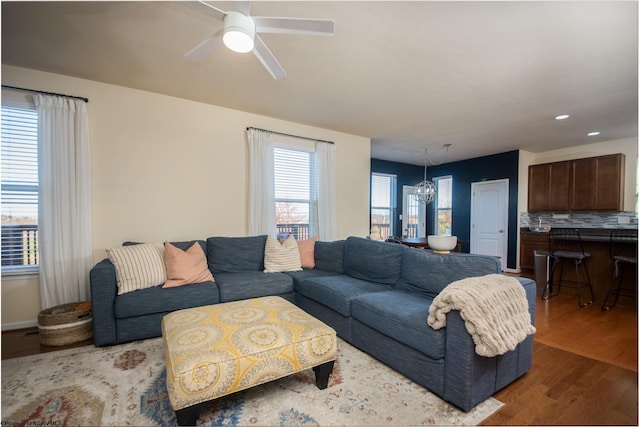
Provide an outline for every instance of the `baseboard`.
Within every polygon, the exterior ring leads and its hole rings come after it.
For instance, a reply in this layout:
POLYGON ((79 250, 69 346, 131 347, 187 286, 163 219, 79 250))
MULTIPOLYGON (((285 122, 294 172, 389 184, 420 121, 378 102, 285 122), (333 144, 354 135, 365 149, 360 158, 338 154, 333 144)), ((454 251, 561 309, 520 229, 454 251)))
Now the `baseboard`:
POLYGON ((30 328, 37 327, 37 322, 36 320, 32 320, 30 321, 16 322, 14 323, 2 324, 1 329, 3 331, 8 331, 13 330, 30 328))
POLYGON ((519 274, 521 273, 521 269, 519 268, 514 269, 512 268, 505 268, 503 271, 507 273, 519 274))

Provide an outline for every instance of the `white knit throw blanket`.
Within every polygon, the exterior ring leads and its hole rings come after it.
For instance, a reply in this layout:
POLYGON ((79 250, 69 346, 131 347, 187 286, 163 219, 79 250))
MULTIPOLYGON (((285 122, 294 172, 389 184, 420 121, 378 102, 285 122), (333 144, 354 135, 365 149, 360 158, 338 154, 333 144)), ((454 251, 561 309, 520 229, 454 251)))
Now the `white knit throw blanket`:
POLYGON ((527 300, 524 288, 515 278, 497 274, 492 274, 483 276, 467 278, 453 282, 446 287, 433 301, 430 307, 427 322, 433 329, 438 330, 446 325, 446 314, 452 310, 459 310, 467 330, 472 337, 476 353, 481 356, 490 357, 503 354, 512 350, 529 335, 534 334, 536 330, 531 323, 527 300))

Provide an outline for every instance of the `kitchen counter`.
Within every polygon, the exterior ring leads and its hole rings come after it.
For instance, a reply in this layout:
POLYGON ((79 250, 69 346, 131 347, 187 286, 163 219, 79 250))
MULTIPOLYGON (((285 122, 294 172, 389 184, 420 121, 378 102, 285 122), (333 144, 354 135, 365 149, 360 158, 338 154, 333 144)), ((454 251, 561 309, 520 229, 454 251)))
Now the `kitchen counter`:
MULTIPOLYGON (((585 252, 591 253, 591 258, 586 262, 595 296, 595 304, 601 304, 609 289, 613 275, 613 263, 610 258, 610 234, 613 229, 607 228, 578 228, 585 252)), ((549 246, 548 232, 538 232, 532 231, 527 228, 521 228, 520 253, 520 266, 524 275, 533 276, 534 260, 533 251, 547 251, 549 246)), ((637 239, 629 241, 618 247, 618 250, 622 250, 624 255, 637 256, 637 239)), ((624 279, 624 288, 637 288, 637 274, 625 274, 624 279)), ((635 298, 621 298, 619 304, 623 305, 636 306, 635 298)), ((561 293, 568 295, 575 295, 575 290, 568 288, 562 288, 561 293)), ((569 273, 565 272, 565 278, 569 273)))
MULTIPOLYGON (((604 242, 609 243, 611 231, 618 229, 602 228, 577 228, 579 231, 581 240, 587 242, 604 242)), ((520 228, 521 234, 548 235, 548 232, 542 232, 532 231, 527 228, 520 228)), ((571 228, 570 226, 565 228, 571 228)))

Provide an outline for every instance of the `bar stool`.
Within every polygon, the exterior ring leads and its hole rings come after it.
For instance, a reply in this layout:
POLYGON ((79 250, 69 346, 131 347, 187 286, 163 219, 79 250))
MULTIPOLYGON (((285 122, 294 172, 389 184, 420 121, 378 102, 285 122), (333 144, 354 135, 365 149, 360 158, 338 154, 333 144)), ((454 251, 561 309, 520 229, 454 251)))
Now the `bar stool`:
POLYGON ((570 287, 575 289, 579 307, 585 307, 593 303, 594 295, 586 262, 591 257, 590 253, 585 252, 580 237, 579 230, 574 228, 552 228, 549 232, 549 253, 552 261, 552 265, 547 284, 541 298, 546 300, 559 294, 562 286, 570 287), (566 263, 573 263, 575 268, 575 280, 571 280, 564 277, 564 268, 566 263), (582 289, 588 288, 590 295, 590 299, 584 303, 582 301, 582 289), (558 279, 554 281, 554 273, 558 265, 560 265, 560 273, 558 279), (586 281, 580 281, 580 265, 584 270, 586 281), (557 286, 557 291, 553 294, 551 293, 554 286, 557 286))
POLYGON ((630 230, 624 229, 610 231, 609 257, 614 264, 613 276, 610 287, 601 308, 602 311, 607 311, 616 305, 620 296, 635 297, 637 290, 637 279, 636 285, 633 289, 627 288, 623 288, 623 280, 624 270, 629 267, 632 267, 632 272, 637 270, 637 249, 635 245, 637 245, 637 229, 630 230), (608 302, 612 295, 614 298, 613 303, 609 305, 608 302))

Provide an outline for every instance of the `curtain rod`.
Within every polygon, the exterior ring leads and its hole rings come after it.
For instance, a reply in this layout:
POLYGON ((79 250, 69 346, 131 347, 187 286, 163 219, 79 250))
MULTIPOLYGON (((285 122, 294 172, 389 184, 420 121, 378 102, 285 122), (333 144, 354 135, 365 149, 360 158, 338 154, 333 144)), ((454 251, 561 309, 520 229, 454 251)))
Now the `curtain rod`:
POLYGON ((331 141, 321 140, 319 139, 302 136, 295 135, 281 132, 267 130, 259 128, 253 127, 247 127, 246 130, 248 131, 252 129, 257 130, 268 132, 280 135, 286 136, 303 139, 320 142, 332 144, 334 144, 335 143, 331 141))
POLYGON ((63 94, 51 92, 30 89, 12 86, 2 84, 2 88, 11 89, 36 93, 47 95, 59 96, 64 97, 81 100, 87 103, 89 102, 88 98, 82 97, 63 94))

